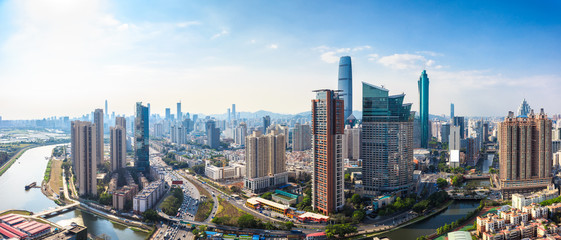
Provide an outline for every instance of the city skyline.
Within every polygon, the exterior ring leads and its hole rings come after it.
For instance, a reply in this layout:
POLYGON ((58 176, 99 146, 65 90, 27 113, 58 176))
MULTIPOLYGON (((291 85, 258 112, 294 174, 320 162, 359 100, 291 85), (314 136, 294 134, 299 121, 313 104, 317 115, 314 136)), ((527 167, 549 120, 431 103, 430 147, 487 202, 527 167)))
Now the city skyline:
MULTIPOLYGON (((408 95, 405 101, 418 105, 417 76, 425 67, 431 78, 430 114, 447 114, 449 103, 455 102, 457 116, 503 116, 523 99, 547 109, 549 115, 561 112, 550 97, 561 90, 561 48, 558 44, 561 17, 555 14, 560 8, 559 3, 550 2, 534 3, 458 3, 414 2, 410 4, 357 2, 353 4, 332 2, 328 4, 306 3, 294 10, 294 2, 278 3, 263 2, 215 4, 203 2, 145 4, 141 6, 132 2, 120 1, 111 3, 94 1, 82 3, 32 3, 24 1, 5 1, 0 4, 0 76, 3 82, 0 98, 3 119, 35 119, 50 116, 81 116, 93 108, 103 108, 105 98, 109 101, 109 110, 121 114, 134 115, 133 103, 140 101, 152 103, 152 113, 162 114, 165 107, 170 107, 180 99, 185 112, 212 114, 225 112, 233 101, 248 113, 263 110, 284 113, 300 113, 308 110, 308 100, 313 97, 312 90, 322 88, 337 89, 338 57, 347 55, 353 58, 353 89, 359 89, 362 80, 408 95), (199 99, 211 99, 215 94, 226 101, 206 101, 201 105, 199 99), (97 82, 89 88, 81 88, 86 82, 97 82), (270 84, 275 84, 277 91, 267 91, 270 84), (12 89, 26 88, 26 95, 12 89), (284 98, 287 91, 292 96, 284 101, 276 101, 284 98), (391 21, 396 16, 403 21, 391 21), (251 89, 252 95, 242 93, 251 89)), ((359 109, 362 96, 355 91, 352 108, 359 109)))

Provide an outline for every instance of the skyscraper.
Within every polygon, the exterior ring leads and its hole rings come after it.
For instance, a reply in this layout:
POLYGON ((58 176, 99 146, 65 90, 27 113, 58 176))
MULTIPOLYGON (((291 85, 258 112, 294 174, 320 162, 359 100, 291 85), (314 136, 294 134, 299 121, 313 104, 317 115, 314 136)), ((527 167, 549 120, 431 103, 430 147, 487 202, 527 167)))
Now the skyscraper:
POLYGON ((216 123, 215 120, 210 120, 205 123, 206 134, 207 136, 207 144, 210 148, 214 149, 218 149, 220 145, 220 129, 216 127, 216 123))
POLYGON ((532 110, 530 106, 524 98, 523 101, 520 106, 518 110, 518 116, 527 116, 531 111, 532 110))
POLYGON ((135 139, 135 167, 138 171, 142 172, 146 175, 150 173, 149 169, 150 165, 149 160, 149 124, 148 107, 143 106, 141 102, 137 102, 136 105, 135 128, 135 133, 134 131, 135 139))
POLYGON ((428 148, 428 143, 430 139, 429 130, 429 79, 426 73, 426 70, 423 70, 418 82, 418 86, 420 98, 420 109, 421 133, 421 148, 428 148))
POLYGON ((403 102, 405 95, 389 95, 389 90, 363 82, 363 111, 361 155, 362 159, 362 171, 364 190, 367 196, 375 197, 384 193, 393 193, 404 196, 410 191, 412 186, 413 165, 413 126, 414 114, 411 113, 411 103, 404 104, 403 102))
POLYGON ((540 188, 545 188, 552 180, 551 174, 552 162, 552 122, 541 108, 541 112, 537 115, 531 110, 528 115, 520 115, 515 117, 513 112, 510 112, 503 122, 499 123, 499 156, 500 174, 499 181, 503 197, 508 197, 511 193, 518 192, 526 192, 540 188))
POLYGON ((110 149, 112 172, 126 167, 126 122, 125 118, 121 117, 117 117, 116 120, 115 127, 110 127, 110 149))
POLYGON ((345 129, 345 133, 343 139, 343 159, 354 161, 361 159, 360 153, 361 149, 361 142, 360 137, 362 128, 352 128, 351 126, 347 125, 345 129))
POLYGON ((95 109, 94 114, 94 122, 96 130, 95 132, 96 134, 96 164, 99 165, 103 163, 104 159, 104 116, 103 109, 95 109))
POLYGON ((227 110, 227 122, 229 125, 230 127, 231 125, 231 110, 229 107, 227 110))
POLYGON ((96 154, 97 150, 96 145, 96 125, 90 122, 80 121, 71 121, 71 139, 72 163, 74 172, 76 176, 76 182, 78 189, 79 196, 88 195, 97 195, 97 173, 96 154))
POLYGON ((165 119, 167 120, 171 120, 171 112, 170 108, 165 108, 165 119))
POLYGON ((462 139, 461 137, 460 126, 452 125, 451 127, 450 125, 449 142, 449 146, 448 144, 449 150, 460 150, 460 139, 462 139))
POLYGON ((312 201, 312 207, 322 213, 327 214, 339 211, 344 205, 344 191, 342 147, 342 140, 344 132, 344 101, 339 95, 339 91, 327 90, 316 90, 316 99, 312 99, 312 116, 313 168, 312 201))
POLYGON ((177 120, 180 121, 182 120, 182 116, 181 105, 181 101, 177 103, 177 120))
POLYGON ((309 149, 312 147, 312 143, 311 138, 312 137, 310 125, 306 124, 300 124, 296 123, 293 130, 292 137, 292 150, 295 151, 304 151, 309 149))
POLYGON ((351 115, 353 110, 352 105, 352 73, 351 56, 344 56, 340 58, 339 66, 338 79, 338 88, 341 92, 339 94, 344 101, 344 118, 347 119, 351 115))
POLYGON ((234 138, 235 144, 242 146, 246 145, 245 144, 247 133, 247 125, 245 122, 241 122, 235 129, 234 138))
POLYGON ((237 119, 236 110, 236 105, 234 104, 232 104, 232 121, 236 122, 234 121, 237 119))
POLYGON ((465 122, 464 117, 455 116, 453 121, 453 125, 455 126, 459 126, 460 128, 460 139, 464 139, 465 137, 465 122))
POLYGON ((268 116, 264 116, 263 119, 263 132, 267 132, 268 127, 270 126, 270 122, 271 122, 270 116, 266 115, 268 116))
POLYGON ((106 118, 110 117, 109 116, 108 106, 108 102, 109 101, 105 100, 105 110, 106 118))
POLYGON ((259 131, 254 131, 252 135, 246 137, 246 176, 244 180, 244 187, 254 192, 261 192, 277 186, 283 185, 288 182, 288 174, 286 171, 285 140, 285 136, 283 133, 273 130, 270 134, 264 135, 259 131))
POLYGON ((450 122, 453 122, 454 118, 454 105, 452 102, 450 105, 450 122))

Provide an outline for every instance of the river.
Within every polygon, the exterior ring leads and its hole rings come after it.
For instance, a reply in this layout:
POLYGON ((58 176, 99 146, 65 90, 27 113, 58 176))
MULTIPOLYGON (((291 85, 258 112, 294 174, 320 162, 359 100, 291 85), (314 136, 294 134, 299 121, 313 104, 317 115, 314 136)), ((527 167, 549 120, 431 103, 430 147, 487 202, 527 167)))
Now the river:
POLYGON ((476 209, 479 205, 479 201, 456 201, 448 207, 445 211, 441 213, 428 218, 424 220, 389 233, 381 236, 388 237, 392 240, 414 240, 418 237, 425 235, 429 235, 435 232, 437 228, 442 226, 447 223, 450 223, 465 216, 470 212, 476 209))
MULTIPOLYGON (((40 186, 48 161, 44 158, 50 156, 55 145, 34 148, 26 151, 0 178, 0 201, 2 209, 18 209, 39 212, 58 207, 55 203, 43 195, 39 188, 33 188, 28 191, 24 191, 24 186, 32 182, 36 182, 40 186)), ((51 221, 63 226, 69 225, 72 221, 87 226, 89 234, 98 235, 104 234, 111 239, 127 239, 138 240, 147 238, 147 233, 143 232, 136 232, 121 225, 111 223, 109 220, 79 210, 75 210, 49 219, 51 221)))

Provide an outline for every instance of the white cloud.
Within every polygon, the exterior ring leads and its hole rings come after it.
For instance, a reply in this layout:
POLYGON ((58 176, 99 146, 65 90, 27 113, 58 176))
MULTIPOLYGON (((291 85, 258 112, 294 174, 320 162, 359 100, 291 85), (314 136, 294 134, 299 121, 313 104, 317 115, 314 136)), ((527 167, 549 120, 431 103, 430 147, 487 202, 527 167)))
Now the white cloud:
POLYGON ((427 60, 424 56, 411 54, 393 54, 393 55, 381 57, 377 62, 389 68, 401 70, 410 69, 417 69, 425 67, 429 67, 436 63, 432 60, 427 60))
POLYGON ((379 55, 377 54, 368 54, 367 57, 368 55, 368 60, 370 61, 374 61, 379 58, 379 55))
POLYGON ((268 47, 268 48, 273 49, 277 49, 278 47, 278 45, 276 44, 270 44, 268 47))
POLYGON ((417 54, 419 54, 431 56, 433 57, 444 56, 444 54, 431 51, 416 51, 417 54))
POLYGON ((183 28, 196 25, 200 25, 202 23, 198 21, 187 21, 185 22, 181 22, 176 24, 177 27, 182 28, 183 28))
POLYGON ((211 39, 215 39, 229 34, 229 31, 228 31, 224 29, 222 31, 212 36, 211 39))
POLYGON ((254 39, 250 40, 251 45, 252 44, 255 44, 257 42, 255 41, 257 40, 254 39))
POLYGON ((363 45, 365 46, 354 47, 352 50, 353 52, 357 51, 368 50, 366 49, 371 49, 371 46, 367 45, 363 45))
POLYGON ((330 51, 331 52, 326 52, 322 54, 321 55, 321 60, 328 63, 335 63, 339 61, 339 56, 335 56, 336 52, 330 51))

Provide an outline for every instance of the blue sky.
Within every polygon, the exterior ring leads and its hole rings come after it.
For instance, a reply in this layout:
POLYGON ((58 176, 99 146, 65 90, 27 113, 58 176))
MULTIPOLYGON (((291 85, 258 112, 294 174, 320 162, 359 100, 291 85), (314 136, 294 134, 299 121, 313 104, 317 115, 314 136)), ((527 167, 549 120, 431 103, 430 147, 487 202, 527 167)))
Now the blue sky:
POLYGON ((355 111, 361 108, 361 81, 383 86, 395 93, 406 93, 406 101, 414 103, 413 109, 418 110, 417 78, 424 67, 430 78, 430 113, 448 115, 450 101, 456 103, 456 115, 477 116, 503 116, 510 110, 515 110, 525 97, 533 108, 543 107, 549 115, 561 113, 561 106, 555 102, 561 90, 561 16, 561 3, 553 1, 528 2, 524 1, 226 1, 56 1, 0 1, 0 115, 5 119, 25 119, 56 115, 80 116, 102 106, 107 98, 110 110, 120 114, 132 114, 135 101, 150 102, 154 113, 163 113, 165 107, 172 107, 181 99, 184 111, 207 114, 224 112, 232 103, 236 103, 238 111, 266 110, 283 113, 296 113, 309 110, 314 89, 337 87, 337 61, 340 56, 351 55, 353 63, 355 111))

